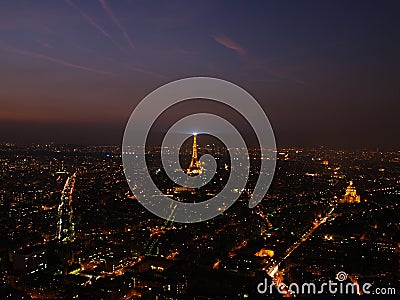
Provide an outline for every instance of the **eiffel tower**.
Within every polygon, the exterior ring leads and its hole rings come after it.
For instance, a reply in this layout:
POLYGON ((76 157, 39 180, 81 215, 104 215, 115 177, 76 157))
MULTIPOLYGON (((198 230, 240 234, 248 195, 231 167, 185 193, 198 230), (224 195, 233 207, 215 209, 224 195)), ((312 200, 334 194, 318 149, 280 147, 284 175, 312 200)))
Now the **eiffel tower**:
POLYGON ((199 161, 197 157, 197 136, 198 135, 194 134, 193 148, 192 153, 192 159, 189 167, 187 170, 186 174, 190 176, 195 176, 201 174, 202 172, 199 161))

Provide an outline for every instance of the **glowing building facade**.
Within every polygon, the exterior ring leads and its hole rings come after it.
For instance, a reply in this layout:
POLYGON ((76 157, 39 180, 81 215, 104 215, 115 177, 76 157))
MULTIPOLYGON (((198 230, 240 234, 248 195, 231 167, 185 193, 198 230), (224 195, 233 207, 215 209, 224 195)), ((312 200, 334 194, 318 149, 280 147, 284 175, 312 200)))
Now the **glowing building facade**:
POLYGON ((346 190, 346 192, 342 199, 339 201, 342 203, 360 203, 360 196, 358 195, 357 194, 355 186, 353 185, 353 181, 350 181, 350 183, 346 190))

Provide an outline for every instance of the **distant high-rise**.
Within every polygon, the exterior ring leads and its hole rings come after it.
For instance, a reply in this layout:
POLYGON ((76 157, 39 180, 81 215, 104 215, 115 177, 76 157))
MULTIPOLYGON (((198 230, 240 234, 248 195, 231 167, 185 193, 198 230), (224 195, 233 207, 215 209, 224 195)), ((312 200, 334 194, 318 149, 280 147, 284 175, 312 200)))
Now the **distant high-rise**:
POLYGON ((202 172, 201 167, 199 161, 197 157, 197 136, 198 135, 194 134, 193 148, 192 153, 192 159, 189 167, 187 170, 187 175, 191 176, 195 176, 201 174, 202 172))
POLYGON ((349 185, 346 190, 346 192, 342 199, 339 201, 342 203, 360 203, 360 196, 358 195, 357 194, 355 186, 353 185, 353 181, 350 181, 349 185))
POLYGON ((73 219, 72 198, 72 194, 74 190, 74 186, 76 178, 76 173, 68 178, 64 186, 61 196, 61 200, 60 204, 58 208, 58 219, 56 237, 57 241, 64 242, 73 241, 75 234, 73 219))

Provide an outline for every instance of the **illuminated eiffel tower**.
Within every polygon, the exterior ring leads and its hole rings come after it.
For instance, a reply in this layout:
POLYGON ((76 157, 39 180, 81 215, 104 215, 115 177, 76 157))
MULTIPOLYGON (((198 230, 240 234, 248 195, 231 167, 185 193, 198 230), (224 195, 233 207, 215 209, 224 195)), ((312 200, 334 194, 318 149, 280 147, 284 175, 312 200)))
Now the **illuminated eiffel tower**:
POLYGON ((197 136, 198 135, 194 134, 193 148, 192 153, 192 159, 189 168, 188 168, 186 173, 190 176, 194 176, 198 175, 202 173, 201 167, 199 161, 197 157, 197 136))

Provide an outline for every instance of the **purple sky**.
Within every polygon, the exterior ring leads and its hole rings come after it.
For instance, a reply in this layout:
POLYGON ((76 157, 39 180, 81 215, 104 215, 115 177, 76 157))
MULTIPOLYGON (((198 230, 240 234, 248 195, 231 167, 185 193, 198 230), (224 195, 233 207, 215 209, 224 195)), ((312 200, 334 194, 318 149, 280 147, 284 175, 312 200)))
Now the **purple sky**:
POLYGON ((274 128, 278 145, 358 147, 399 147, 400 125, 400 74, 400 34, 399 1, 159 1, 79 1, 75 0, 55 1, 27 1, 2 1, 0 14, 0 141, 73 143, 86 144, 120 144, 125 124, 136 104, 148 93, 167 82, 191 76, 211 76, 231 81, 249 91, 260 103, 267 113, 274 128))

